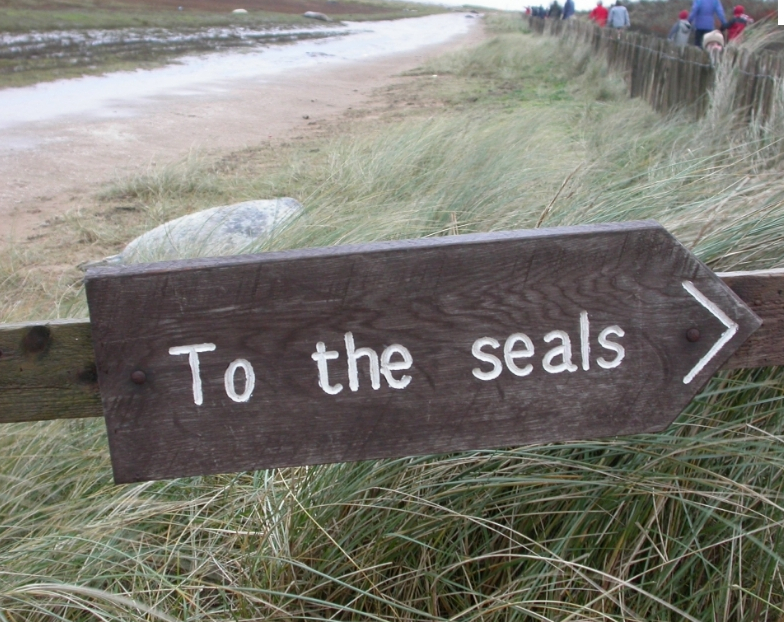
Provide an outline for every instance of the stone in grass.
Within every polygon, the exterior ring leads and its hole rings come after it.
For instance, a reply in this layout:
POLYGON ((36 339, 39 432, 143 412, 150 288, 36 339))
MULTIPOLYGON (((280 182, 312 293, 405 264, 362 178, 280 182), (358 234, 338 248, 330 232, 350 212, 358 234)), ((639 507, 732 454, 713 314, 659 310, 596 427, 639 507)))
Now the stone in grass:
POLYGON ((308 11, 303 13, 303 17, 308 18, 329 22, 333 20, 325 14, 317 12, 312 11, 308 11))
POLYGON ((130 242, 120 254, 98 261, 82 265, 83 269, 105 265, 144 263, 189 258, 241 254, 255 251, 258 245, 302 211, 302 205, 294 199, 286 197, 269 200, 256 200, 211 208, 167 222, 143 234, 130 242))

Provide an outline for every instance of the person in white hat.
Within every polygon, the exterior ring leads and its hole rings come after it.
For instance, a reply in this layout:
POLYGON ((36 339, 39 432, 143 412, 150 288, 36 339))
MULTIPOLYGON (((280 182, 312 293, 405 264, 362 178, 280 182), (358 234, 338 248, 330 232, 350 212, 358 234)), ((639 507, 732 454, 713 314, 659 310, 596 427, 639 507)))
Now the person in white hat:
POLYGON ((711 63, 714 67, 719 63, 722 51, 724 47, 724 37, 720 30, 713 30, 704 35, 702 43, 703 49, 709 54, 711 63))
POLYGON ((722 34, 719 30, 713 30, 704 35, 702 43, 705 50, 709 52, 718 50, 719 51, 723 49, 724 45, 724 38, 722 34))

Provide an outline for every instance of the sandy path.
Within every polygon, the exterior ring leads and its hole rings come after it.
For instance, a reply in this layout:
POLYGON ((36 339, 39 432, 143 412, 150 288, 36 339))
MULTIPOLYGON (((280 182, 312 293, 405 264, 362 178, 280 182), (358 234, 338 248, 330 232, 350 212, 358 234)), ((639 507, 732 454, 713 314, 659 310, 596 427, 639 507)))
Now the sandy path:
POLYGON ((269 78, 258 84, 234 84, 229 92, 192 98, 173 96, 161 98, 132 117, 107 119, 89 118, 44 124, 32 124, 5 136, 6 142, 16 142, 15 148, 0 150, 0 245, 34 236, 36 228, 52 217, 79 206, 100 186, 118 177, 142 171, 153 162, 161 163, 179 160, 193 151, 216 153, 237 150, 268 141, 273 142, 318 131, 318 122, 341 115, 351 108, 369 106, 374 90, 400 80, 399 74, 420 65, 427 58, 477 42, 484 36, 478 23, 469 32, 442 44, 362 62, 323 68, 304 70, 269 78))

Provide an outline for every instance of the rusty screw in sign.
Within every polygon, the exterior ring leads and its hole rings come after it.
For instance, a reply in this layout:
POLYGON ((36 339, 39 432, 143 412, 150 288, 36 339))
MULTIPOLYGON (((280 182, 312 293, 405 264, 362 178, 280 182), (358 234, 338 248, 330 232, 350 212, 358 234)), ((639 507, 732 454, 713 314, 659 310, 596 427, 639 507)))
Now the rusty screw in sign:
POLYGON ((701 335, 699 329, 695 328, 691 328, 686 331, 686 339, 690 342, 695 342, 699 341, 701 335))
POLYGON ((132 372, 130 377, 133 382, 138 385, 144 384, 146 381, 146 375, 144 371, 140 370, 135 370, 137 371, 132 372))

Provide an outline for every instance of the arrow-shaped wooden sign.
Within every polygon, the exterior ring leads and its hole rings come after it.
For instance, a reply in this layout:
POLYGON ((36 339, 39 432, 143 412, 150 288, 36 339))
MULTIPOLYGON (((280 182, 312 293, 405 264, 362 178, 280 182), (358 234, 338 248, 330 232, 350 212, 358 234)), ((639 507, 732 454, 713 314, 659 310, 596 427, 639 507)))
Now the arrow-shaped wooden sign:
POLYGON ((116 481, 125 482, 272 467, 415 455, 657 431, 667 426, 729 357, 761 324, 756 315, 714 274, 657 223, 631 223, 483 234, 89 270, 86 280, 99 381, 116 481))

